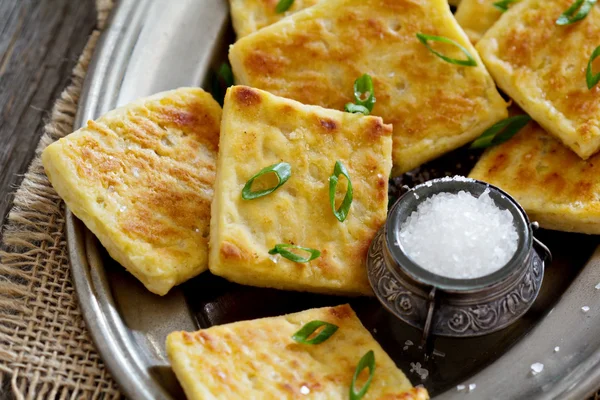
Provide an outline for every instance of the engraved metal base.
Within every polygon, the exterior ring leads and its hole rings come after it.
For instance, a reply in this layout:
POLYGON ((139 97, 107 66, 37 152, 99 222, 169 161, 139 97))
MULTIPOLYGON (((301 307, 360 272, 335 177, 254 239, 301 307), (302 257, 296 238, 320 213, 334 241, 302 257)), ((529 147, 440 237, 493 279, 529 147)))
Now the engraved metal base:
POLYGON ((437 291, 437 304, 433 304, 435 311, 432 316, 430 330, 426 326, 428 316, 430 295, 409 290, 410 285, 397 279, 387 267, 385 257, 385 226, 377 234, 369 250, 368 265, 368 276, 376 295, 380 301, 391 313, 408 324, 433 335, 457 337, 470 337, 488 334, 504 328, 520 317, 530 308, 540 289, 544 271, 544 262, 536 250, 532 248, 529 265, 522 277, 508 290, 504 290, 500 293, 492 293, 482 298, 477 296, 468 300, 463 296, 437 291))

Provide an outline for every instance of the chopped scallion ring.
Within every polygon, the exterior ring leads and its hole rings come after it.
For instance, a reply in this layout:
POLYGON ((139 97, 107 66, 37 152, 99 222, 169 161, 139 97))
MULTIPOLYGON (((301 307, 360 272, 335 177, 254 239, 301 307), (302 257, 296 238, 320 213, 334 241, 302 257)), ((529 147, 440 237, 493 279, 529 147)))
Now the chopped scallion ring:
POLYGON ((531 117, 527 115, 517 115, 498 122, 489 128, 477 139, 471 144, 470 148, 474 149, 481 148, 485 148, 506 142, 522 129, 526 125, 531 121, 531 117))
POLYGON ((354 85, 354 93, 355 103, 350 103, 346 104, 345 109, 346 112, 355 113, 361 113, 368 116, 372 111, 376 100, 374 93, 374 85, 371 76, 367 74, 364 74, 355 80, 354 85))
POLYGON ((351 180, 348 172, 345 166, 340 161, 336 161, 333 173, 329 180, 329 197, 333 213, 338 220, 342 222, 346 219, 353 199, 353 189, 351 180), (345 176, 348 181, 347 192, 340 206, 336 211, 335 204, 335 196, 337 184, 339 183, 339 176, 341 175, 345 176))
POLYGON ((291 167, 289 163, 281 162, 264 168, 248 180, 242 191, 242 198, 245 200, 251 200, 268 195, 276 190, 284 184, 291 177, 291 167), (276 186, 266 189, 252 192, 252 185, 255 180, 256 179, 268 173, 274 173, 279 181, 276 186))
POLYGON ((350 389, 350 400, 359 400, 363 398, 369 388, 374 375, 375 369, 375 358, 374 353, 371 349, 361 358, 356 368, 352 381, 350 389), (361 389, 357 393, 355 387, 357 378, 365 367, 369 369, 369 376, 366 382, 361 389))
POLYGON ((354 81, 354 96, 357 104, 366 108, 371 112, 374 106, 376 99, 374 93, 374 87, 373 83, 372 78, 369 74, 364 74, 354 81))
POLYGON ((586 80, 588 89, 592 89, 600 80, 600 73, 598 73, 594 75, 592 71, 592 64, 595 59, 599 56, 600 56, 600 46, 596 47, 591 56, 587 66, 586 75, 586 80))
POLYGON ((446 37, 427 35, 421 33, 417 33, 417 37, 420 42, 427 47, 428 50, 443 60, 449 63, 454 64, 465 66, 477 66, 477 63, 474 57, 469 53, 467 49, 455 41, 446 37), (429 40, 434 41, 451 44, 457 47, 466 55, 467 59, 465 60, 460 60, 448 57, 445 56, 431 48, 428 43, 429 40))
POLYGON ((567 25, 572 24, 585 18, 593 7, 597 0, 576 0, 571 7, 564 11, 556 21, 556 25, 567 25))
POLYGON ((215 100, 222 106, 227 88, 234 85, 234 78, 232 70, 228 63, 222 63, 218 70, 212 74, 214 74, 211 83, 211 92, 215 100))
POLYGON ((227 63, 222 63, 218 71, 218 74, 220 78, 224 81, 227 86, 228 87, 233 85, 234 83, 234 78, 232 70, 229 64, 227 63))
POLYGON ((299 343, 313 345, 320 344, 328 339, 338 330, 338 326, 324 321, 315 320, 310 322, 305 325, 291 337, 293 340, 299 343), (312 339, 308 339, 311 335, 315 333, 320 327, 324 328, 312 339))
POLYGON ((347 103, 345 107, 345 111, 351 113, 361 113, 365 115, 369 115, 370 114, 369 110, 365 107, 361 105, 357 105, 353 103, 347 103))
POLYGON ((493 2, 493 6, 500 10, 500 11, 504 12, 508 11, 509 7, 509 5, 518 1, 520 0, 502 0, 494 3, 493 2))
POLYGON ((277 5, 275 11, 276 9, 276 13, 283 13, 285 12, 293 5, 294 1, 295 0, 280 0, 277 5))
POLYGON ((279 254, 283 257, 294 262, 300 263, 304 263, 308 262, 317 258, 321 255, 321 252, 315 249, 298 246, 290 244, 278 244, 268 252, 272 255, 279 254), (302 257, 288 250, 288 248, 300 250, 304 251, 309 253, 309 257, 302 257))

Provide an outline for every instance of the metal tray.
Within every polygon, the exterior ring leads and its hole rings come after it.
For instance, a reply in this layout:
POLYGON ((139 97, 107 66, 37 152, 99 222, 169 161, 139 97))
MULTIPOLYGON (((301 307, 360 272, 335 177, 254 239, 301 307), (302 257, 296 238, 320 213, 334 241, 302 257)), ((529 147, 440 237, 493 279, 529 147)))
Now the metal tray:
MULTIPOLYGON (((350 299, 254 288, 231 284, 206 272, 163 297, 152 295, 120 266, 108 257, 93 235, 71 213, 67 211, 67 231, 73 278, 87 325, 106 364, 126 395, 133 399, 178 399, 184 396, 169 366, 164 347, 165 335, 174 330, 192 330, 217 324, 296 311, 306 308, 350 302, 365 325, 415 384, 424 384, 435 399, 475 398, 480 399, 582 399, 600 386, 600 292, 594 288, 600 281, 600 251, 595 251, 598 237, 542 231, 539 236, 552 250, 556 259, 547 269, 540 296, 530 311, 514 325, 495 334, 473 339, 440 338, 435 342, 436 356, 425 362, 417 345, 406 345, 406 341, 418 342, 419 332, 395 320, 373 299, 350 299), (430 372, 423 382, 410 363, 418 362, 430 372), (529 367, 536 362, 544 363, 544 371, 534 377, 529 367), (456 391, 456 384, 477 384, 474 392, 456 391), (591 308, 586 314, 581 309, 585 304, 591 308)), ((226 0, 120 0, 98 47, 87 78, 77 119, 77 126, 106 112, 139 97, 182 86, 199 85, 207 87, 210 71, 226 57, 227 46, 233 39, 226 0)), ((473 155, 462 149, 424 167, 420 173, 403 176, 392 185, 391 198, 398 184, 410 184, 426 176, 442 176, 445 172, 466 174, 475 161, 473 155)))

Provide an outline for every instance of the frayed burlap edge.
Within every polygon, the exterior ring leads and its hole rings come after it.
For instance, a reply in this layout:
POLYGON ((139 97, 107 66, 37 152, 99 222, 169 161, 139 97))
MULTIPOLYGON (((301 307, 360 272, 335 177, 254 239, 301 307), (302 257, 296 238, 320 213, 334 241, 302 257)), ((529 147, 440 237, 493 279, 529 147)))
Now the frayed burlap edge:
POLYGON ((63 92, 53 108, 50 120, 36 150, 36 155, 16 193, 13 207, 10 211, 0 247, 0 387, 7 388, 0 398, 13 397, 17 399, 116 399, 122 396, 98 355, 85 326, 71 280, 65 236, 65 216, 63 203, 51 186, 45 174, 39 157, 42 150, 52 142, 72 132, 80 94, 91 57, 112 6, 114 0, 97 0, 98 29, 93 32, 73 72, 72 82, 63 92))

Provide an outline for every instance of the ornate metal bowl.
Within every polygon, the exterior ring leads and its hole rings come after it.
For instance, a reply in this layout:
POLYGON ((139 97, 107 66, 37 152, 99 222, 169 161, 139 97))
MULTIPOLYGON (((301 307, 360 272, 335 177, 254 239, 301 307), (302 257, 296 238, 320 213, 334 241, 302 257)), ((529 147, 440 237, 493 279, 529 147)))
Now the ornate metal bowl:
POLYGON ((423 331, 423 343, 432 335, 459 337, 470 337, 488 334, 499 330, 514 322, 528 310, 538 295, 542 282, 545 262, 551 259, 550 250, 533 236, 533 231, 538 227, 537 223, 531 223, 521 206, 508 194, 496 187, 480 181, 457 177, 432 180, 408 190, 393 206, 384 227, 377 234, 370 247, 367 260, 369 281, 377 297, 384 307, 401 320, 423 331), (400 226, 419 204, 432 195, 443 192, 456 193, 466 190, 478 198, 486 189, 497 206, 512 213, 519 237, 517 250, 511 260, 499 270, 489 275, 473 279, 456 279, 440 276, 423 269, 409 258, 403 249, 399 236, 400 226))

